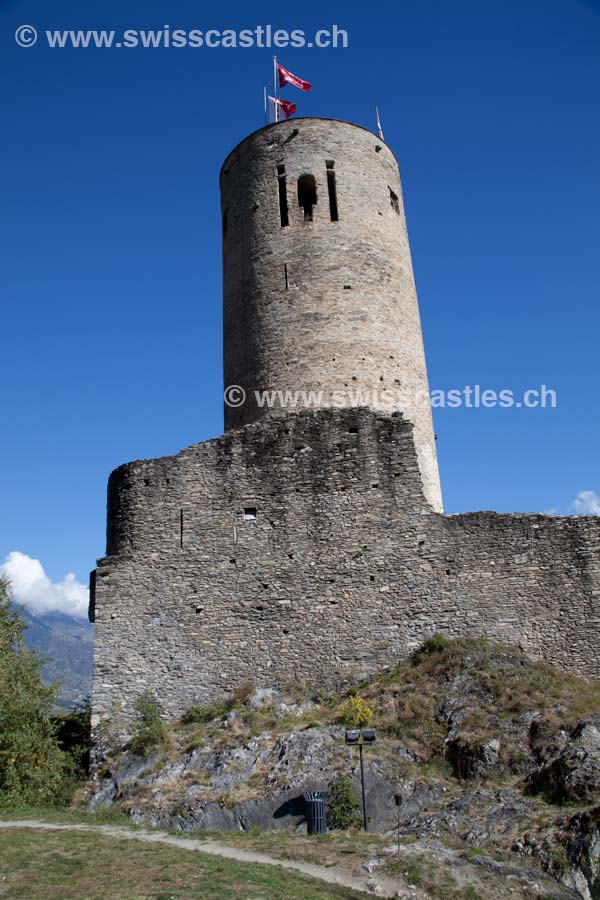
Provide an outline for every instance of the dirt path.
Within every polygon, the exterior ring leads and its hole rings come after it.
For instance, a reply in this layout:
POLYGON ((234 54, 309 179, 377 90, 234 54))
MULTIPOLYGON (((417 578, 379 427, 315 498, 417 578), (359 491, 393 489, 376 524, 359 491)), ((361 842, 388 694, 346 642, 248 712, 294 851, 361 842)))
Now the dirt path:
MULTIPOLYGON (((127 840, 137 840, 145 842, 166 844, 184 849, 235 860, 243 863, 262 864, 293 870, 328 883, 342 886, 355 890, 369 893, 367 886, 368 874, 356 876, 337 867, 326 867, 311 863, 273 858, 264 854, 244 850, 218 843, 214 841, 180 837, 161 831, 149 831, 142 829, 131 830, 125 827, 109 825, 59 824, 33 820, 0 821, 0 828, 28 828, 37 830, 90 832, 127 840)), ((377 897, 396 897, 399 886, 394 887, 390 884, 384 886, 378 878, 378 886, 377 897)))

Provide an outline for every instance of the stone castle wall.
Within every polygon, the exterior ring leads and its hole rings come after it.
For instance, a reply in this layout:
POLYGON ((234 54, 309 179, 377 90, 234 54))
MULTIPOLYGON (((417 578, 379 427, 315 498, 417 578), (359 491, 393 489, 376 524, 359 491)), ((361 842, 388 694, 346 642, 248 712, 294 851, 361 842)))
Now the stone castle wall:
POLYGON ((240 407, 225 406, 225 428, 233 428, 282 411, 278 403, 270 408, 256 404, 253 392, 269 390, 321 392, 321 407, 331 402, 348 407, 364 405, 389 413, 400 409, 412 421, 425 495, 435 510, 443 510, 421 328, 398 166, 392 151, 373 133, 352 123, 310 117, 277 123, 248 136, 227 158, 221 172, 223 243, 224 384, 242 386, 248 398, 240 407), (308 217, 302 205, 302 180, 314 178, 315 202, 308 217), (286 218, 282 225, 282 202, 286 218))
POLYGON ((174 457, 129 463, 110 475, 107 557, 99 561, 91 603, 96 625, 93 709, 95 718, 110 714, 115 705, 130 712, 135 697, 148 689, 159 697, 170 717, 224 696, 246 682, 268 686, 302 683, 329 690, 371 674, 405 656, 434 631, 450 635, 473 633, 520 644, 526 652, 582 674, 600 675, 600 519, 483 513, 447 516, 434 512, 424 497, 410 422, 364 409, 306 412, 270 419, 190 447, 174 457))

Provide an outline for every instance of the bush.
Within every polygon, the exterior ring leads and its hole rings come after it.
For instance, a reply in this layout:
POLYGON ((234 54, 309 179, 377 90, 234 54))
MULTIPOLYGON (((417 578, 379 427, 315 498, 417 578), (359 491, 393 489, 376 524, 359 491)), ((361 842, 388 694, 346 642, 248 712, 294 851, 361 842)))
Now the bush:
POLYGON ((358 696, 351 696, 348 701, 341 709, 338 716, 338 720, 348 728, 355 729, 359 729, 370 724, 374 716, 374 712, 371 706, 365 700, 358 696))
POLYGON ((56 738, 60 748, 71 756, 75 768, 83 779, 88 772, 90 763, 91 721, 91 709, 88 702, 84 705, 74 708, 68 712, 55 716, 53 720, 56 731, 56 738))
POLYGON ((56 695, 56 687, 43 684, 40 674, 41 659, 32 651, 26 649, 23 642, 24 623, 12 602, 7 581, 0 577, 0 806, 49 805, 66 801, 72 767, 70 755, 61 750, 56 735, 56 728, 51 717, 51 708, 56 695))
POLYGON ((421 646, 415 651, 412 657, 412 661, 417 664, 426 657, 445 653, 451 645, 451 641, 442 634, 436 633, 425 640, 421 646))
POLYGON ((326 802, 328 827, 333 830, 346 830, 352 828, 360 828, 363 823, 363 818, 360 803, 353 786, 351 779, 346 774, 339 774, 330 785, 326 802))
POLYGON ((160 705, 149 692, 145 692, 134 702, 134 708, 139 718, 135 725, 136 733, 131 742, 131 750, 141 755, 146 755, 150 750, 160 747, 168 747, 169 739, 167 728, 161 717, 162 709, 160 705))
POLYGON ((205 707, 197 706, 193 706, 186 712, 182 718, 183 724, 205 724, 226 714, 230 710, 230 705, 223 701, 205 707))

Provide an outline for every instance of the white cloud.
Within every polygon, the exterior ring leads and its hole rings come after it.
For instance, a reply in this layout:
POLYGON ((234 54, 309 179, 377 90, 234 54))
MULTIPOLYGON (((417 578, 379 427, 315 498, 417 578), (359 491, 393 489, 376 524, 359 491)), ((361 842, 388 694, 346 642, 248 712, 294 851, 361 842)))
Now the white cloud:
POLYGON ((600 497, 593 491, 587 490, 580 492, 571 504, 571 508, 576 515, 600 515, 600 497))
POLYGON ((77 581, 74 574, 69 573, 58 583, 53 582, 48 578, 40 561, 32 558, 18 551, 12 551, 7 557, 0 570, 3 576, 10 582, 13 598, 17 603, 27 607, 31 613, 40 614, 55 611, 82 618, 87 617, 88 601, 88 589, 77 581))

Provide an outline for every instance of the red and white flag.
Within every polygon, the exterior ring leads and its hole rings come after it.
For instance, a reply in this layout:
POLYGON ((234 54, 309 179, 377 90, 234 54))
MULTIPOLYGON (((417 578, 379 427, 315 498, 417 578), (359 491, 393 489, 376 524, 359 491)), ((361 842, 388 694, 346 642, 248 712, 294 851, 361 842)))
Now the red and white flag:
POLYGON ((298 88, 303 91, 310 91, 312 87, 311 83, 304 80, 293 74, 279 63, 277 63, 278 74, 279 78, 279 87, 283 88, 287 83, 298 88))
POLYGON ((283 118, 288 118, 295 114, 297 108, 296 104, 282 99, 268 96, 270 115, 270 121, 274 122, 279 121, 283 118))

